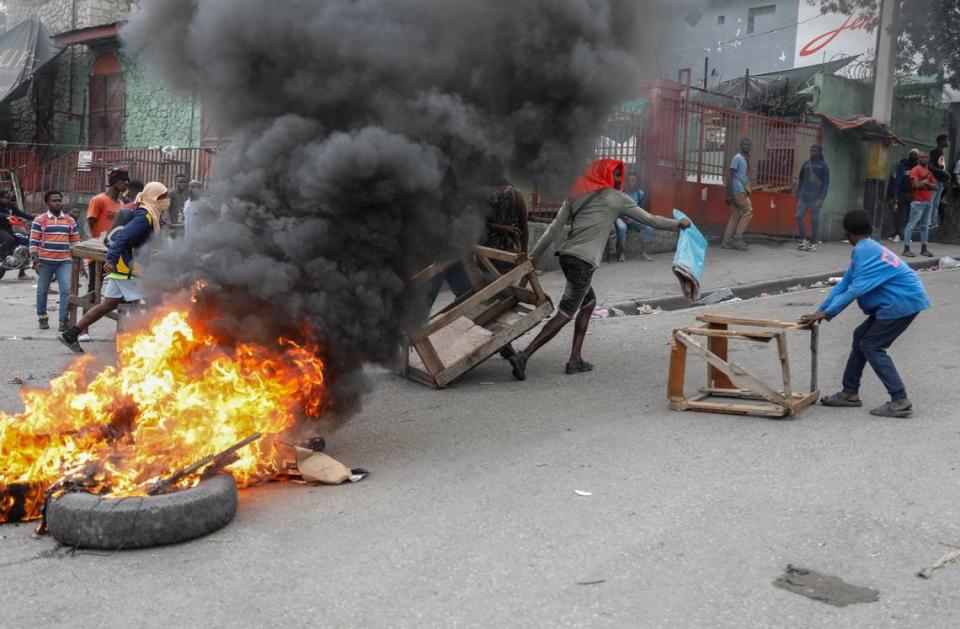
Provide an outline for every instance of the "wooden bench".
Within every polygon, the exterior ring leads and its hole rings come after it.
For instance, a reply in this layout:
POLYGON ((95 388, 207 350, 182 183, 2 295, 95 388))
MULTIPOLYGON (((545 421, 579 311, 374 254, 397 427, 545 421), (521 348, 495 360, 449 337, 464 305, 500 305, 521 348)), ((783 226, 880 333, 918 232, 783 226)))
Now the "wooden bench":
MULTIPOLYGON (((473 256, 461 261, 470 280, 472 291, 429 319, 423 327, 407 333, 399 374, 440 390, 537 325, 553 311, 553 305, 542 289, 531 262, 523 255, 475 245, 472 249, 473 256), (494 261, 507 262, 512 268, 501 273, 494 261), (490 281, 486 282, 478 264, 483 267, 490 281)), ((413 286, 421 286, 457 262, 432 265, 409 280, 413 286)))
POLYGON ((781 321, 704 314, 696 318, 702 325, 674 330, 673 334, 668 385, 668 400, 671 409, 745 415, 755 415, 776 418, 793 417, 796 413, 817 401, 820 394, 817 383, 819 326, 807 326, 781 321), (769 385, 743 367, 728 359, 728 345, 730 340, 768 344, 775 340, 782 376, 782 388, 769 385), (787 332, 805 331, 810 333, 811 368, 809 391, 795 393, 793 389, 788 351, 787 332), (685 393, 686 358, 688 350, 707 361, 707 386, 700 389, 697 396, 687 397, 685 393), (712 398, 740 399, 746 402, 719 401, 712 398), (706 346, 697 341, 697 337, 707 338, 706 346), (732 325, 750 329, 744 330, 731 329, 732 325))

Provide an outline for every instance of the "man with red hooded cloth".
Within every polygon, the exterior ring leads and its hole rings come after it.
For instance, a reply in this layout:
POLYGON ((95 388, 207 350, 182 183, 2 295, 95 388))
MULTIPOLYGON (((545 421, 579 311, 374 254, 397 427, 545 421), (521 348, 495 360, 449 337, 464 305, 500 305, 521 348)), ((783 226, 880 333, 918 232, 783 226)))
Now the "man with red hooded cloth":
POLYGON ((689 221, 677 221, 653 215, 640 208, 631 198, 622 192, 626 171, 625 164, 621 160, 601 159, 592 163, 573 186, 570 196, 562 205, 556 217, 529 255, 535 261, 554 244, 567 283, 557 311, 526 349, 509 357, 515 379, 524 380, 527 362, 536 351, 548 342, 571 320, 576 319, 571 354, 565 370, 568 375, 592 371, 592 365, 582 359, 581 350, 591 316, 596 304, 596 297, 591 285, 593 274, 599 266, 613 221, 623 214, 655 228, 674 231, 689 227, 689 221), (568 236, 560 243, 563 227, 570 224, 568 236))

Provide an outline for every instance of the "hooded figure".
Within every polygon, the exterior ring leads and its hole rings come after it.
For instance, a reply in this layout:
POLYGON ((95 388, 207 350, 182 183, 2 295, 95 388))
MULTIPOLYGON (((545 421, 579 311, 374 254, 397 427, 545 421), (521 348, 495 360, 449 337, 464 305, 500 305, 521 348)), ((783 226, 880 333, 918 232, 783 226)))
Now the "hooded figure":
POLYGON ((530 257, 535 261, 556 244, 557 255, 567 283, 557 312, 525 350, 509 357, 515 379, 524 380, 527 362, 532 354, 554 337, 569 321, 576 319, 572 349, 566 368, 567 375, 591 371, 593 366, 582 359, 581 350, 592 312, 596 304, 596 297, 591 286, 593 274, 599 266, 611 226, 618 216, 624 215, 656 228, 673 231, 690 226, 688 221, 680 222, 652 215, 637 206, 633 199, 622 192, 626 171, 626 165, 620 160, 602 159, 590 164, 571 189, 571 196, 561 206, 556 217, 530 253, 530 257), (563 238, 563 231, 568 224, 569 232, 563 238))
POLYGON ((133 211, 129 221, 118 231, 111 233, 104 270, 108 275, 102 289, 102 301, 86 313, 80 321, 59 335, 58 340, 75 353, 84 353, 78 339, 83 331, 124 302, 140 302, 143 298, 138 279, 139 269, 133 257, 142 249, 158 230, 160 225, 160 217, 170 204, 167 187, 158 182, 149 182, 135 200, 137 206, 133 211))
POLYGON ((819 233, 819 214, 830 187, 830 170, 822 154, 822 148, 818 143, 810 146, 810 158, 801 166, 797 190, 797 209, 795 217, 797 222, 799 239, 802 241, 798 249, 811 252, 816 250, 816 244, 819 233), (807 239, 805 233, 804 219, 807 212, 811 213, 811 240, 807 239))

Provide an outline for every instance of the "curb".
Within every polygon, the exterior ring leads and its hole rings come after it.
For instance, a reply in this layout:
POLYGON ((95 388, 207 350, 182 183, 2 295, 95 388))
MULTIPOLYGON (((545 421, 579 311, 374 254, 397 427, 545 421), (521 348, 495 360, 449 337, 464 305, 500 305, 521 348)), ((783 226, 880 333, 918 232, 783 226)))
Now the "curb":
MULTIPOLYGON (((730 287, 721 287, 707 292, 724 288, 729 288, 735 296, 742 300, 754 298, 764 293, 773 294, 784 292, 787 288, 799 284, 804 285, 806 289, 811 284, 826 280, 831 277, 842 276, 846 269, 790 277, 730 287)), ((664 311, 673 311, 701 307, 690 302, 681 294, 646 299, 639 298, 607 306, 609 308, 616 308, 625 312, 627 316, 638 315, 641 306, 647 304, 655 309, 659 307, 664 311)), ((939 257, 923 260, 917 260, 906 262, 910 267, 917 271, 925 270, 935 267, 939 264, 939 257)))

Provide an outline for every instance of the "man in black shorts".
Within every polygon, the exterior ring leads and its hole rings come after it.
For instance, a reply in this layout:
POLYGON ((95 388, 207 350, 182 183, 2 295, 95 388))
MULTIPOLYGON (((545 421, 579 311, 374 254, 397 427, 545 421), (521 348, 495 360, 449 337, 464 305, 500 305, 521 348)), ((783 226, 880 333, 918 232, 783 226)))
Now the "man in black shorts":
POLYGON ((626 168, 623 161, 604 159, 593 162, 575 184, 569 198, 561 207, 556 217, 529 255, 535 261, 555 243, 567 284, 557 312, 523 351, 509 357, 515 379, 524 380, 526 376, 526 365, 532 355, 555 336, 569 322, 575 319, 574 337, 570 356, 565 372, 571 374, 591 371, 593 366, 582 359, 581 351, 592 313, 596 305, 596 297, 591 285, 593 274, 599 266, 611 225, 618 216, 624 215, 656 228, 673 231, 689 227, 689 221, 677 221, 652 215, 637 206, 633 199, 623 193, 622 188, 626 168), (559 243, 563 227, 569 223, 570 227, 567 237, 559 243))

